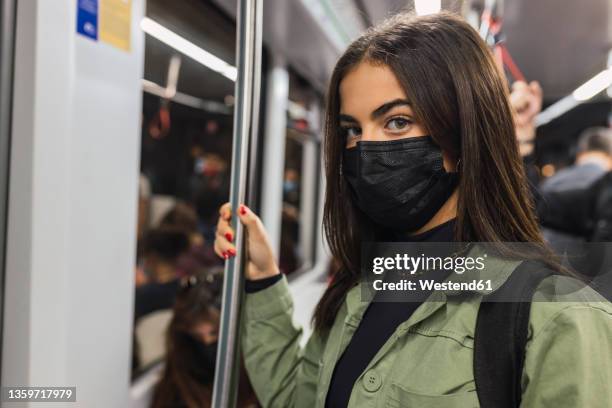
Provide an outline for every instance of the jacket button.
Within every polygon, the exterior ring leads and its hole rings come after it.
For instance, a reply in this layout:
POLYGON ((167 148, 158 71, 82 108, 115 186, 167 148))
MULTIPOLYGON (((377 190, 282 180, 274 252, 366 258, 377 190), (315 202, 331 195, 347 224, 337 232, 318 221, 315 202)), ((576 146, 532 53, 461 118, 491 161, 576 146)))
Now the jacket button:
POLYGON ((368 370, 365 374, 362 380, 363 385, 365 389, 369 392, 375 392, 380 389, 382 383, 382 379, 380 375, 374 370, 368 370))

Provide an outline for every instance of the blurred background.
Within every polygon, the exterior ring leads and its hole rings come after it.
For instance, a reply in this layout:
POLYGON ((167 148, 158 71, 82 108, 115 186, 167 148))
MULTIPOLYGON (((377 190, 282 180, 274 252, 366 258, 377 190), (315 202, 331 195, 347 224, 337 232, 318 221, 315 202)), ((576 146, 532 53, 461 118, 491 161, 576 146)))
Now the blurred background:
MULTIPOLYGON (((208 401, 215 364, 224 356, 215 356, 223 279, 223 261, 212 252, 218 207, 229 199, 236 78, 236 0, 2 0, 0 39, 0 122, 1 300, 1 386, 77 386, 77 407, 106 407, 192 406, 185 401, 208 401)), ((575 178, 569 199, 549 180, 578 165, 592 147, 585 131, 595 128, 606 146, 612 121, 612 2, 608 0, 420 0, 264 0, 262 84, 258 102, 259 128, 250 177, 253 200, 250 205, 266 225, 282 272, 287 274, 296 299, 296 320, 308 327, 312 310, 334 268, 322 238, 321 219, 324 186, 321 157, 322 115, 327 82, 336 61, 347 45, 369 27, 405 8, 422 15, 447 10, 463 15, 486 39, 508 78, 509 90, 516 81, 537 81, 541 87, 541 112, 530 118, 523 155, 538 202, 543 228, 556 243, 604 241, 611 225, 598 208, 606 207, 604 177, 611 169, 603 165, 596 177, 575 178), (589 197, 580 216, 575 214, 576 197, 589 197), (549 202, 570 204, 547 208, 549 202)), ((242 375, 238 406, 259 406, 246 377, 242 375)))

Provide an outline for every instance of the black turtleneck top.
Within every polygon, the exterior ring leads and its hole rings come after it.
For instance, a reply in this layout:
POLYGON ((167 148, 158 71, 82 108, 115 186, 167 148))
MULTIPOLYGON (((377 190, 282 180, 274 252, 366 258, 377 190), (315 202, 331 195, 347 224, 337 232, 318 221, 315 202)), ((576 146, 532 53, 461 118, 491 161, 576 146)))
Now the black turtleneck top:
MULTIPOLYGON (((326 400, 326 408, 345 408, 348 404, 354 384, 366 368, 368 364, 401 323, 405 322, 422 303, 417 301, 405 302, 380 302, 372 301, 366 310, 359 325, 347 347, 335 366, 326 400)), ((404 234, 395 236, 395 241, 402 242, 454 242, 454 233, 455 220, 453 219, 421 234, 413 235, 404 234)), ((254 281, 246 281, 245 287, 246 293, 253 293, 265 289, 281 279, 281 274, 273 277, 254 281)), ((443 281, 450 273, 434 273, 431 278, 437 281, 443 281)), ((428 293, 421 293, 423 301, 427 298, 428 293)))
MULTIPOLYGON (((326 408, 345 408, 348 404, 354 384, 364 371, 369 363, 378 351, 386 342, 400 324, 406 321, 422 303, 417 301, 405 302, 380 302, 372 301, 366 310, 359 325, 344 352, 336 364, 331 380, 326 401, 326 408)), ((402 242, 453 242, 454 219, 420 234, 399 236, 396 240, 402 242)), ((433 280, 442 281, 450 274, 444 271, 430 276, 433 280)), ((421 293, 421 297, 424 301, 429 294, 421 293)))

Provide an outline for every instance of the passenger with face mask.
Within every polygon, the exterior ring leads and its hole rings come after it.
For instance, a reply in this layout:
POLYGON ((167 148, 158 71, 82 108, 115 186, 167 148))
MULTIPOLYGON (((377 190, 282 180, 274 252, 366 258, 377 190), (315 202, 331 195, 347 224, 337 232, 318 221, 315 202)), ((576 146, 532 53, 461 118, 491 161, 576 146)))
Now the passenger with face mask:
MULTIPOLYGON (((515 340, 507 328, 519 316, 489 312, 502 309, 484 304, 482 291, 423 293, 418 302, 396 303, 370 301, 362 299, 361 244, 370 241, 493 243, 505 249, 504 256, 491 254, 484 277, 494 283, 487 294, 503 293, 515 277, 539 275, 533 265, 556 272, 538 282, 534 298, 545 288, 576 281, 565 273, 543 241, 536 220, 517 143, 507 87, 486 44, 465 21, 448 13, 419 17, 400 14, 371 29, 352 43, 339 60, 332 74, 327 97, 325 136, 326 195, 324 209, 324 227, 331 253, 340 265, 314 312, 314 333, 304 348, 300 347, 300 330, 292 322, 293 304, 286 279, 280 275, 261 220, 249 208, 224 205, 220 210, 215 246, 216 254, 226 259, 236 254, 230 220, 237 216, 247 231, 246 297, 242 344, 247 369, 259 399, 265 407, 498 407, 612 407, 612 306, 588 287, 572 295, 575 302, 533 302, 521 318, 525 343, 505 358, 504 349, 515 340), (510 380, 500 397, 489 392, 500 378, 510 380), (485 344, 488 354, 479 354, 482 332, 500 338, 485 344), (516 377, 510 377, 503 365, 516 360, 516 377), (477 375, 490 366, 495 374, 486 379, 477 375), (507 243, 531 243, 520 251, 507 243)), ((430 275, 437 283, 450 279, 449 272, 430 275)))
MULTIPOLYGON (((203 408, 211 406, 212 386, 215 371, 219 320, 220 315, 219 304, 219 295, 221 288, 221 276, 210 275, 193 276, 182 279, 181 286, 173 310, 173 317, 168 328, 166 340, 166 357, 162 376, 154 391, 152 408, 203 408)), ((243 374, 239 390, 239 407, 254 408, 259 406, 248 381, 243 374)))

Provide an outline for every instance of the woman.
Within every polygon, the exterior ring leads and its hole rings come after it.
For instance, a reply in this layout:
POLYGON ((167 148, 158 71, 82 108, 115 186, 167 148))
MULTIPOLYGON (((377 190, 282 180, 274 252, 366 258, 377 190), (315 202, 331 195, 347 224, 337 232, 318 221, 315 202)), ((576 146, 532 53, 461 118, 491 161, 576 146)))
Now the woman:
MULTIPOLYGON (((506 86, 484 42, 467 23, 447 13, 422 17, 399 15, 370 30, 352 44, 337 63, 331 79, 327 102, 325 152, 327 186, 323 223, 332 254, 342 265, 319 303, 314 316, 315 332, 302 351, 299 346, 300 330, 291 323, 292 302, 285 279, 279 276, 261 221, 245 205, 233 212, 227 204, 221 208, 215 245, 217 255, 227 258, 236 254, 230 220, 234 212, 247 229, 248 260, 243 350, 257 396, 265 407, 479 407, 473 370, 475 324, 482 293, 474 292, 460 296, 444 295, 442 301, 398 304, 360 301, 360 243, 375 240, 495 242, 505 251, 486 272, 495 278, 494 292, 502 286, 518 263, 511 258, 538 259, 553 267, 555 263, 542 241, 528 194, 516 140, 506 86), (533 250, 519 255, 503 242, 530 242, 533 250)), ((583 301, 579 303, 534 302, 531 309, 527 350, 522 379, 522 407, 612 407, 610 384, 612 380, 612 309, 608 303, 583 301)), ((559 277, 549 277, 548 282, 558 282, 559 277)), ((436 281, 448 278, 437 274, 436 281)))
MULTIPOLYGON (((220 291, 220 281, 214 274, 208 274, 199 279, 194 276, 181 280, 182 288, 177 297, 167 335, 167 347, 164 371, 154 393, 152 408, 197 408, 210 407, 212 392, 212 384, 215 370, 219 316, 218 298, 220 291)), ((241 382, 239 392, 239 402, 241 407, 257 407, 256 399, 245 376, 241 382)))

